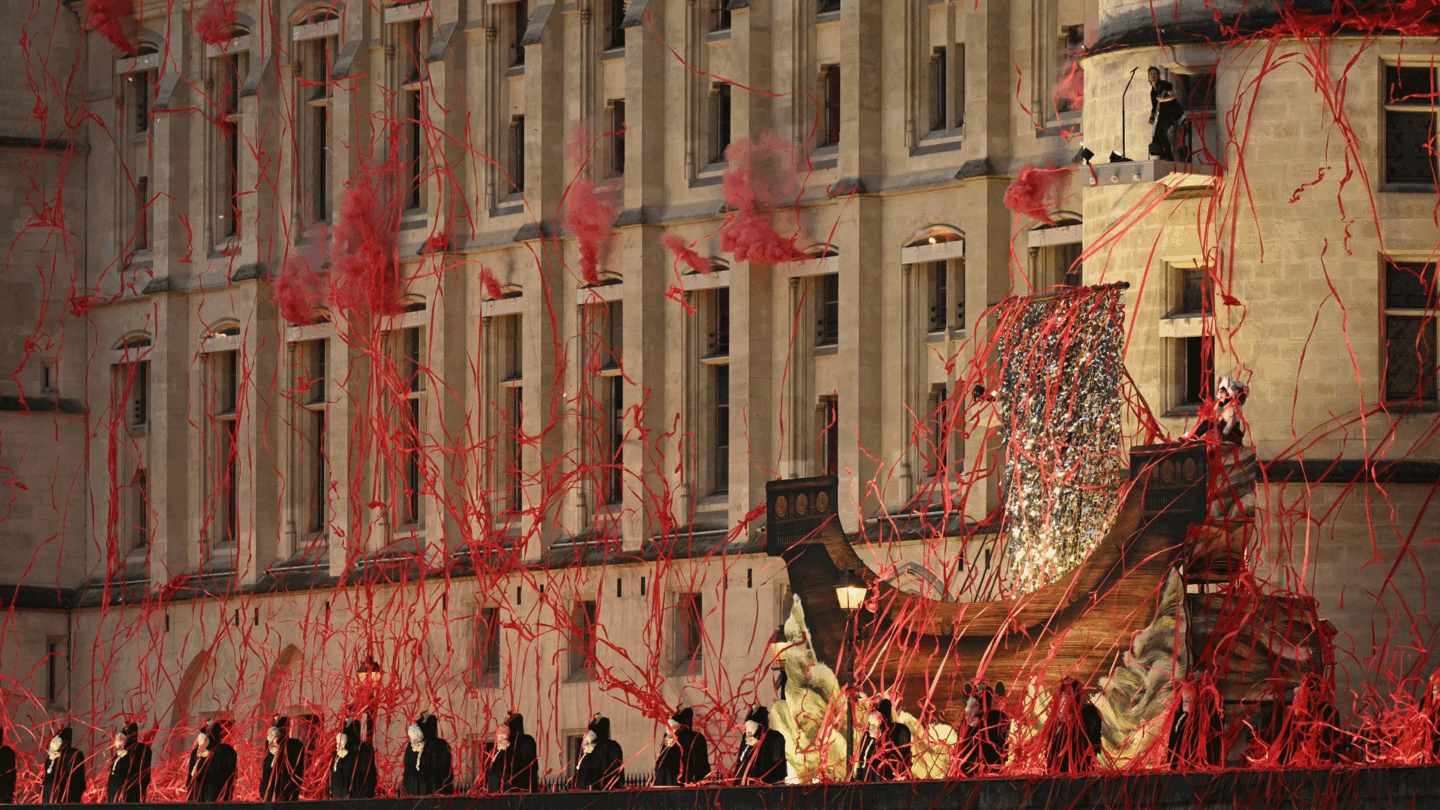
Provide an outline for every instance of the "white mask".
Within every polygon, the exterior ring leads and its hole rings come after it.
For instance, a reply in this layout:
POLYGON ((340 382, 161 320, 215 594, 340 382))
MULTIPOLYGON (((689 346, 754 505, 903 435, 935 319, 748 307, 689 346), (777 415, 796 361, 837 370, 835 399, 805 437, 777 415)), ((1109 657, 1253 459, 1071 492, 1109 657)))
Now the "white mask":
POLYGON ((279 729, 275 727, 271 727, 267 732, 266 739, 269 744, 273 745, 279 742, 281 736, 279 729))
POLYGON ((346 752, 348 742, 345 734, 343 732, 336 735, 336 751, 342 755, 346 752))
POLYGON ((408 737, 412 745, 420 745, 424 740, 424 735, 418 725, 412 725, 408 727, 407 732, 408 737))
POLYGON ((746 721, 744 727, 744 732, 747 737, 752 738, 756 738, 760 733, 761 728, 758 722, 752 721, 746 721))
POLYGON ((584 740, 585 744, 593 746, 598 742, 598 735, 593 731, 587 731, 584 740))
POLYGON ((870 713, 868 720, 868 724, 873 728, 878 728, 881 724, 881 716, 877 713, 870 713))
POLYGON ((125 749, 127 740, 124 734, 116 734, 113 740, 113 746, 115 750, 122 751, 125 749))
POLYGON ((203 732, 196 735, 196 746, 201 749, 205 749, 208 748, 208 736, 203 732))
POLYGON ((57 734, 49 743, 48 750, 50 758, 56 758, 63 746, 63 742, 57 734))

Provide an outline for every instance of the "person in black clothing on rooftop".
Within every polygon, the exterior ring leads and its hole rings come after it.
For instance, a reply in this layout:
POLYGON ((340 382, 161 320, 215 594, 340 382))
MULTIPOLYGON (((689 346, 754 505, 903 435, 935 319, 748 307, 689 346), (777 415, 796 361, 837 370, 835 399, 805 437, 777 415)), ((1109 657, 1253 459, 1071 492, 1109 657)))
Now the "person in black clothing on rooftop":
POLYGON ((1173 128, 1181 122, 1184 112, 1172 83, 1162 79, 1158 68, 1151 66, 1148 70, 1148 78, 1151 85, 1151 108, 1150 121, 1154 126, 1153 136, 1149 148, 1149 153, 1152 158, 1169 161, 1175 160, 1171 135, 1173 128))
POLYGON ((580 790, 615 790, 619 785, 623 776, 624 755, 620 744, 611 738, 609 719, 597 714, 592 718, 582 743, 581 754, 576 766, 575 787, 580 790))
POLYGON ((450 795, 455 791, 451 750, 446 740, 440 738, 438 732, 438 719, 432 714, 422 714, 407 730, 408 742, 404 750, 402 782, 402 796, 450 795))
POLYGON ((261 790, 261 800, 267 802, 290 802, 299 800, 306 764, 305 747, 301 740, 288 736, 288 717, 278 714, 267 731, 266 742, 266 753, 262 761, 261 790))
POLYGON ((703 734, 692 729, 694 713, 692 708, 684 708, 673 715, 668 721, 663 745, 655 765, 654 786, 691 786, 704 780, 711 772, 707 740, 703 734))
POLYGON ((377 783, 377 770, 375 764, 373 746, 361 740, 359 721, 349 719, 337 736, 334 759, 332 763, 329 796, 332 800, 361 799, 374 799, 377 783))
POLYGON ((783 782, 787 775, 787 765, 784 739, 780 733, 769 728, 769 711, 763 706, 755 706, 747 716, 744 725, 743 737, 735 771, 736 780, 741 784, 777 784, 783 782))
POLYGON ((14 802, 17 769, 15 752, 13 748, 4 744, 4 728, 0 725, 0 804, 8 804, 14 802))

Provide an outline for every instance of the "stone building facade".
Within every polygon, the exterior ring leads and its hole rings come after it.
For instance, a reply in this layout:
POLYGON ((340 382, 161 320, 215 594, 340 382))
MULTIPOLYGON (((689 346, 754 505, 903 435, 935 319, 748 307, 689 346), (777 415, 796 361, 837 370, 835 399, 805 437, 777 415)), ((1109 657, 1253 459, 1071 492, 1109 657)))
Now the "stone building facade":
MULTIPOLYGON (((121 52, 64 6, 50 47, 75 59, 68 109, 91 113, 47 145, 27 120, 5 121, 12 235, 37 210, 16 186, 65 161, 67 239, 12 252, 7 271, 25 284, 52 261, 55 283, 20 288, 4 348, 4 463, 24 480, 3 529, 26 556, 7 554, 0 579, 18 586, 4 629, 9 722, 28 728, 57 706, 102 723, 128 711, 171 729, 207 713, 249 718, 275 709, 332 719, 362 691, 357 660, 381 665, 377 733, 398 740, 409 712, 436 708, 467 758, 511 707, 538 725, 543 770, 557 775, 591 712, 604 711, 643 772, 664 704, 695 703, 712 733, 730 734, 745 702, 771 700, 769 640, 789 601, 783 566, 763 553, 750 515, 771 477, 838 474, 842 523, 852 533, 938 508, 956 492, 955 525, 984 518, 997 503, 996 442, 981 430, 951 437, 929 415, 957 398, 991 303, 1061 284, 1129 281, 1130 375, 1166 430, 1178 435, 1193 420, 1202 363, 1254 377, 1249 430, 1261 458, 1291 464, 1293 481, 1264 490, 1276 572, 1315 592, 1340 632, 1344 670, 1364 679, 1382 616, 1422 603, 1438 517, 1420 477, 1435 463, 1433 392, 1403 415, 1383 408, 1383 258, 1429 260, 1434 196, 1382 189, 1380 79, 1399 42, 1354 42, 1366 66, 1343 100, 1356 136, 1343 152, 1373 180, 1337 187, 1339 168, 1289 202, 1320 165, 1342 161, 1334 128, 1303 131, 1294 110, 1327 111, 1295 54, 1253 86, 1261 45, 1159 47, 1141 36, 1133 2, 886 0, 611 0, 307 4, 238 2, 230 40, 209 46, 194 34, 199 5, 140 3, 135 56, 121 52), (348 183, 392 156, 401 178, 399 314, 353 319, 336 310, 295 326, 279 317, 273 288, 288 260, 324 264, 348 183), (1195 118, 1207 169, 1105 184, 1083 167, 1056 193, 1055 226, 1044 227, 1005 208, 1003 194, 1023 164, 1073 166, 1079 145, 1144 158, 1144 81, 1127 95, 1128 138, 1120 144, 1120 94, 1132 68, 1156 64, 1174 76, 1214 76, 1214 116, 1195 118), (809 167, 796 205, 775 218, 815 259, 775 266, 733 261, 719 249, 726 144, 773 131, 800 145, 809 167), (581 174, 618 210, 598 287, 581 283, 578 247, 560 212, 581 174), (1244 308, 1186 305, 1186 272, 1210 266, 1244 308), (1315 459, 1404 463, 1301 484, 1315 459), (663 235, 676 234, 713 262, 712 274, 679 273, 663 235), (1054 89, 1096 39, 1083 66, 1085 109, 1054 89), (585 168, 566 158, 577 127, 593 135, 585 168), (32 332, 65 336, 27 354, 32 332), (1217 335, 1213 354, 1185 342, 1217 335)), ((995 535, 954 530, 925 542, 871 542, 876 565, 990 566, 995 535)), ((1356 54, 1337 46, 1324 56, 1333 68, 1356 54)))

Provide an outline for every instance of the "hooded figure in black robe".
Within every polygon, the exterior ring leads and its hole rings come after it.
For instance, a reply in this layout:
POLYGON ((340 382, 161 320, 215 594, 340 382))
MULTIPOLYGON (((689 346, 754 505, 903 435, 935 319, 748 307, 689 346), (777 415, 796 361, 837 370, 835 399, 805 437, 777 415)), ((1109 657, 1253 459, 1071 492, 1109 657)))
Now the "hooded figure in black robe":
POLYGON ((1060 774, 1089 773, 1095 769, 1097 755, 1101 746, 1102 720, 1098 709, 1084 697, 1080 681, 1068 678, 1063 679, 1052 701, 1051 715, 1045 726, 1047 760, 1050 770, 1060 774))
POLYGON ((378 778, 373 747, 360 739, 359 721, 349 720, 337 736, 335 755, 331 770, 329 797, 334 800, 363 799, 374 799, 378 778))
POLYGON ((486 773, 487 789, 490 793, 534 792, 538 787, 538 747, 533 737, 525 733, 523 715, 513 712, 496 731, 495 752, 486 773))
POLYGON ((745 719, 743 735, 735 770, 736 781, 741 784, 780 784, 787 776, 787 767, 784 738, 779 732, 769 728, 769 710, 762 706, 755 706, 745 719))
POLYGON ((671 717, 667 724, 664 743, 655 763, 654 782, 655 786, 688 786, 696 784, 707 778, 711 771, 708 749, 708 742, 704 735, 692 729, 694 712, 691 708, 684 708, 671 717))
POLYGON ((578 790, 614 790, 619 787, 623 774, 624 757, 622 747, 610 737, 610 722, 608 718, 597 715, 590 722, 582 745, 580 757, 576 765, 575 785, 578 790))
POLYGON ((1179 702, 1174 714, 1168 743, 1167 758, 1170 767, 1175 770, 1206 767, 1220 767, 1223 763, 1223 706, 1213 685, 1188 680, 1181 684, 1179 702))
POLYGON ((879 782, 909 779, 911 775, 911 731, 893 719, 891 700, 881 699, 869 713, 868 728, 860 744, 854 776, 854 781, 869 782, 879 782))
POLYGON ((42 804, 81 803, 86 786, 83 753, 72 746, 72 729, 67 726, 60 730, 50 742, 46 755, 42 785, 42 804))
POLYGON ((150 745, 140 742, 138 738, 138 724, 131 722, 124 727, 114 737, 114 751, 106 786, 106 803, 142 803, 146 801, 151 779, 152 750, 150 745))
POLYGON ((16 755, 13 748, 4 744, 4 729, 0 726, 0 804, 14 803, 14 796, 17 772, 16 755))
POLYGON ((266 752, 262 762, 260 797, 263 802, 290 802, 299 801, 306 763, 305 746, 300 740, 288 736, 288 717, 277 715, 266 734, 266 752))
POLYGON ((187 800, 193 802, 232 802, 236 778, 237 760, 234 748, 224 742, 226 728, 222 722, 213 722, 196 736, 196 744, 190 753, 187 771, 187 800))
POLYGON ((998 703, 1005 694, 1005 684, 1000 682, 993 687, 984 683, 974 686, 966 685, 967 703, 960 727, 955 770, 957 775, 967 778, 998 772, 1007 757, 1010 719, 998 703))
POLYGON ((438 718, 428 713, 418 718, 408 729, 409 744, 405 747, 401 791, 404 796, 448 795, 454 792, 454 782, 451 751, 447 742, 438 736, 438 718))

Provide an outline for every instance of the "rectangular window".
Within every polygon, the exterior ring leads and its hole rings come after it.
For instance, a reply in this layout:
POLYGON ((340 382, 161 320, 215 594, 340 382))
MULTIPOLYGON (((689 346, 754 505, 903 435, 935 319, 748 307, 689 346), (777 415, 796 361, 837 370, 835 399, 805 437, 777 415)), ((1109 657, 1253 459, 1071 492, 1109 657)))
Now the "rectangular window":
POLYGON ((1436 263, 1397 262, 1386 264, 1383 323, 1385 351, 1384 394, 1386 401, 1395 402, 1416 398, 1429 401, 1437 400, 1437 318, 1440 314, 1440 302, 1437 298, 1437 282, 1436 263))
POLYGON ((1077 59, 1083 54, 1084 28, 1082 24, 1061 26, 1061 37, 1058 50, 1058 66, 1055 79, 1056 87, 1063 88, 1063 92, 1054 93, 1055 110, 1057 114, 1075 111, 1080 109, 1077 91, 1083 87, 1083 74, 1078 65, 1077 59))
POLYGON ((240 235, 241 158, 242 154, 241 117, 239 109, 240 93, 248 60, 245 53, 235 53, 210 59, 214 94, 212 98, 219 111, 214 128, 216 162, 212 173, 214 180, 214 206, 217 239, 226 239, 240 235))
POLYGON ((297 95, 302 105, 301 115, 304 182, 302 203, 307 203, 312 221, 329 222, 329 192, 330 178, 329 143, 329 124, 331 92, 330 75, 333 70, 337 44, 335 37, 324 37, 303 43, 303 60, 297 95))
POLYGON ((604 0, 606 10, 605 43, 606 50, 626 47, 624 23, 627 0, 604 0))
POLYGON ((1205 268, 1181 268, 1181 295, 1180 306, 1177 314, 1196 315, 1202 315, 1211 311, 1211 303, 1210 284, 1205 268))
POLYGON ((478 686, 485 687, 498 686, 501 666, 499 629, 499 608, 489 607, 481 609, 477 618, 474 657, 474 668, 478 686))
POLYGON ((931 80, 930 85, 930 131, 945 131, 949 129, 949 91, 948 56, 946 47, 938 47, 933 50, 930 62, 931 80))
POLYGON ((1386 93, 1385 102, 1385 183, 1420 184, 1433 189, 1437 176, 1436 124, 1437 98, 1436 71, 1430 67, 1403 67, 1390 65, 1385 68, 1386 93))
POLYGON ((606 395, 605 400, 606 411, 605 416, 605 452, 606 472, 602 496, 604 504, 619 504, 623 495, 623 467, 624 421, 623 377, 616 375, 605 378, 606 395))
POLYGON ((328 341, 321 339, 298 344, 297 349, 301 361, 297 388, 302 392, 302 433, 303 437, 301 478, 306 494, 304 513, 304 524, 309 533, 323 532, 328 519, 329 476, 327 442, 328 431, 327 416, 328 393, 327 364, 328 341))
POLYGON ((728 364, 717 364, 711 367, 713 391, 714 412, 712 429, 714 433, 713 476, 713 493, 728 493, 729 474, 730 416, 730 370, 728 364))
POLYGON ((141 469, 136 471, 132 483, 130 512, 132 516, 129 547, 131 551, 148 547, 150 538, 148 479, 146 472, 141 469))
POLYGON ((66 665, 64 660, 66 649, 66 640, 62 637, 51 637, 47 639, 46 652, 46 699, 48 707, 57 707, 61 705, 62 691, 61 679, 66 665))
POLYGON ((819 276, 816 286, 818 294, 816 302, 818 315, 817 319, 816 346, 820 347, 837 345, 839 329, 839 283, 838 274, 831 273, 819 276))
POLYGON ((925 460, 924 468, 927 475, 932 476, 943 475, 947 472, 949 440, 948 418, 950 411, 948 400, 948 391, 945 385, 933 385, 930 390, 927 402, 927 415, 923 441, 920 448, 925 460))
POLYGON ((726 82, 713 85, 711 94, 712 110, 711 118, 713 127, 712 140, 712 163, 726 162, 726 153, 732 140, 732 123, 731 116, 732 86, 726 82))
POLYGON ((833 476, 838 475, 839 463, 838 457, 839 437, 838 412, 838 398, 834 396, 822 397, 819 412, 820 421, 819 474, 833 476))
POLYGON ((425 117, 424 92, 426 57, 429 39, 429 20, 419 19, 394 25, 396 41, 395 47, 396 73, 400 82, 396 95, 397 117, 401 122, 399 134, 401 139, 399 155, 403 169, 403 207, 407 210, 423 209, 424 205, 424 180, 426 151, 424 121, 425 117))
POLYGON ((145 428, 148 424, 149 384, 148 361, 134 363, 118 366, 117 382, 120 388, 118 400, 123 404, 126 423, 132 429, 145 428))
POLYGON ((841 73, 839 65, 830 65, 822 67, 822 93, 823 105, 819 146, 839 145, 841 135, 841 73))
POLYGON ((569 654, 569 669, 572 676, 590 677, 593 670, 595 653, 595 630, 598 618, 596 601, 580 601, 575 606, 572 617, 573 627, 571 634, 569 654))
POLYGON ((514 192, 521 193, 525 190, 525 116, 517 116, 512 119, 510 127, 510 157, 508 169, 514 192))
POLYGON ((624 99, 616 99, 609 102, 610 132, 610 169, 609 176, 614 177, 623 177, 625 170, 625 131, 626 123, 624 99))
POLYGON ((404 385, 400 416, 401 490, 401 523, 418 528, 421 524, 421 495, 423 484, 421 452, 422 422, 422 394, 425 388, 424 367, 422 363, 422 337, 420 327, 401 329, 397 334, 399 339, 401 379, 404 385))
POLYGON ((711 328, 709 338, 707 358, 728 357, 730 345, 730 291, 728 287, 715 289, 710 297, 711 309, 709 321, 711 328))
POLYGON ((945 332, 949 326, 948 321, 950 309, 948 285, 949 267, 947 261, 929 262, 927 287, 928 301, 928 332, 933 334, 945 332))
POLYGON ((154 71, 141 71, 128 75, 128 83, 131 89, 132 104, 134 112, 134 133, 139 134, 149 133, 150 112, 152 89, 158 74, 154 71))
POLYGON ((511 5, 512 59, 512 66, 523 66, 525 62, 525 49, 523 41, 529 23, 529 0, 518 0, 511 5))
POLYGON ((500 466, 495 485, 498 491, 506 493, 506 508, 513 513, 523 511, 522 462, 523 438, 523 349, 522 314, 495 317, 491 321, 492 338, 497 341, 495 355, 498 365, 499 384, 496 401, 500 410, 499 457, 495 460, 500 466))
POLYGON ((676 660, 688 671, 692 673, 698 671, 697 666, 702 661, 704 637, 703 621, 704 617, 702 595, 698 593, 683 593, 678 596, 676 619, 676 660))
POLYGON ((841 0, 817 0, 817 13, 822 14, 832 12, 838 12, 841 8, 841 0))
POLYGON ((1183 407, 1195 407, 1200 405, 1203 398, 1207 397, 1214 388, 1213 354, 1211 348, 1211 339, 1206 337, 1179 338, 1180 348, 1178 375, 1179 401, 1177 405, 1183 407))
POLYGON ((215 544, 221 546, 229 546, 238 542, 238 432, 239 372, 237 351, 214 352, 209 358, 212 378, 211 396, 215 441, 215 455, 213 469, 215 480, 213 491, 217 500, 215 514, 215 544))
POLYGON ((135 251, 150 249, 151 215, 149 184, 147 176, 142 176, 136 179, 135 202, 137 213, 136 222, 135 251))
POLYGON ((715 32, 729 30, 731 26, 731 12, 728 7, 730 0, 709 0, 710 10, 710 31, 715 32))

